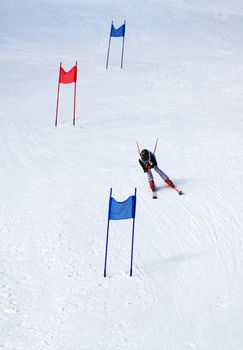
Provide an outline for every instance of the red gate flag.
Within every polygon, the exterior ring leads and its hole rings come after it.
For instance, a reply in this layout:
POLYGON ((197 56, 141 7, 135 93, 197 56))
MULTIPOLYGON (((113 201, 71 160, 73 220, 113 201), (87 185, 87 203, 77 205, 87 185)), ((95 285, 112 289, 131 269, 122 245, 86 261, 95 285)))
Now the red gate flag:
POLYGON ((67 73, 62 67, 60 67, 59 78, 59 83, 65 84, 76 83, 77 81, 77 66, 73 66, 67 73))
POLYGON ((76 94, 77 76, 77 61, 76 63, 75 67, 74 65, 67 73, 62 67, 62 63, 60 62, 59 76, 58 83, 57 101, 56 106, 56 112, 55 127, 57 127, 58 114, 59 104, 60 84, 69 84, 74 83, 74 100, 73 119, 73 126, 75 126, 76 105, 76 94))

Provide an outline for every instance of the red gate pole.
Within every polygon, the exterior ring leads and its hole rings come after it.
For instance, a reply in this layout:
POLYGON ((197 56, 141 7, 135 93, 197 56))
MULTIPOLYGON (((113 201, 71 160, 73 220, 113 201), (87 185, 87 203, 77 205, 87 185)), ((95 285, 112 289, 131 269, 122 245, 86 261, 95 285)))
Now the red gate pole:
POLYGON ((74 89, 74 104, 73 119, 73 126, 75 126, 75 122, 76 106, 76 92, 77 76, 77 60, 76 62, 76 77, 74 89))
POLYGON ((58 84, 58 89, 57 96, 56 111, 56 116, 55 123, 55 127, 57 127, 58 112, 59 102, 60 86, 60 75, 61 65, 61 61, 60 63, 59 73, 58 84))

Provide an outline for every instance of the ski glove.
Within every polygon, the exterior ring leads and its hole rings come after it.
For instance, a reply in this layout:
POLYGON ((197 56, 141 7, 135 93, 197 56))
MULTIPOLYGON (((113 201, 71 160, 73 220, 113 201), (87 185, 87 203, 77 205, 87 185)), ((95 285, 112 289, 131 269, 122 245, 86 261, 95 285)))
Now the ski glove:
POLYGON ((151 167, 149 163, 148 162, 144 163, 143 161, 139 159, 139 162, 141 166, 142 167, 144 172, 146 173, 151 170, 151 167))
POLYGON ((157 166, 157 162, 155 157, 154 154, 151 153, 150 158, 150 160, 146 162, 144 162, 140 159, 139 158, 139 162, 143 169, 145 173, 149 171, 150 170, 155 166, 157 166))

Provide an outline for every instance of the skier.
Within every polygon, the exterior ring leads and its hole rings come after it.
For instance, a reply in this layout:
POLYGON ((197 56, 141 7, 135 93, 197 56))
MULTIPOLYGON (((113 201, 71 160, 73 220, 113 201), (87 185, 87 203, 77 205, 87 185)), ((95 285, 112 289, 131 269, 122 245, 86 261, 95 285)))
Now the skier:
POLYGON ((150 151, 146 149, 143 149, 140 153, 140 157, 139 162, 143 169, 146 174, 147 172, 147 174, 149 185, 153 193, 153 198, 157 198, 156 193, 155 185, 153 175, 151 169, 154 169, 161 177, 167 184, 169 186, 173 188, 180 194, 182 194, 182 192, 176 188, 172 180, 170 180, 168 176, 158 167, 157 161, 155 155, 150 151))

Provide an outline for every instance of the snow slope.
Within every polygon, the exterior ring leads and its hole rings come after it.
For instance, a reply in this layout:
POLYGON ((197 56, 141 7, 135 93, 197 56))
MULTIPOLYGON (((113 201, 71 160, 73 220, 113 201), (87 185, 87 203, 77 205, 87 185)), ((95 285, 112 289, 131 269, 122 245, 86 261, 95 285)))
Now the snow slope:
POLYGON ((242 120, 243 96, 243 5, 241 1, 132 0, 79 0, 40 0, 10 1, 2 0, 0 4, 0 70, 1 74, 0 89, 1 102, 0 117, 0 176, 0 224, 1 234, 0 259, 0 349, 31 350, 131 349, 148 350, 241 350, 243 346, 243 259, 242 226, 243 124, 242 120), (111 222, 107 278, 103 278, 103 267, 109 191, 111 186, 116 200, 123 200, 138 190, 134 261, 134 277, 129 277, 131 221, 111 222), (156 156, 161 167, 186 194, 180 198, 155 175, 156 184, 159 188, 157 201, 152 201, 145 176, 137 161, 136 140, 143 147, 153 147, 157 136, 159 140, 156 156), (65 69, 71 68, 78 60, 77 125, 72 128, 72 86, 61 86, 59 127, 54 128, 58 67, 61 60, 65 69), (112 41, 110 67, 105 71, 108 36, 111 19, 118 27, 125 19, 127 23, 125 46, 124 69, 119 68, 120 38, 112 41))

